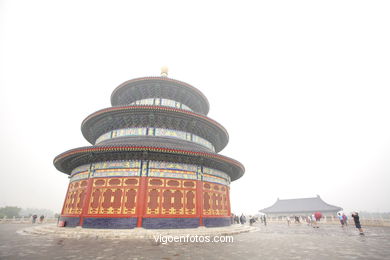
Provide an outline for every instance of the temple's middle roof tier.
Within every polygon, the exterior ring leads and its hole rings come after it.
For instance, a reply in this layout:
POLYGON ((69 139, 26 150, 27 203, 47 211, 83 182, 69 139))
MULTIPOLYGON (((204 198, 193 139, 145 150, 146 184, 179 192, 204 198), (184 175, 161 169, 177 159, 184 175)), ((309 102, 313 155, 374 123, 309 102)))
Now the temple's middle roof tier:
POLYGON ((183 140, 176 139, 164 137, 148 136, 132 136, 128 137, 122 137, 113 139, 109 139, 95 145, 96 146, 119 145, 145 146, 152 146, 161 147, 169 149, 185 149, 190 151, 211 153, 214 151, 211 151, 205 147, 195 143, 183 140))
POLYGON ((197 89, 187 83, 169 78, 165 77, 144 77, 142 78, 138 78, 127 81, 118 86, 113 92, 111 96, 111 102, 113 106, 121 106, 128 105, 138 100, 142 100, 150 98, 162 98, 177 101, 187 106, 195 112, 207 115, 209 108, 209 104, 207 98, 197 89))
POLYGON ((87 117, 83 122, 81 128, 83 135, 91 144, 95 144, 96 140, 102 135, 110 131, 123 128, 136 127, 151 127, 173 129, 192 133, 205 139, 212 143, 216 152, 220 151, 228 144, 228 134, 224 127, 215 121, 203 115, 185 110, 165 107, 153 106, 127 106, 123 107, 115 107, 103 109, 96 112, 87 117))
POLYGON ((139 139, 144 139, 149 137, 160 138, 167 138, 172 140, 172 142, 184 142, 190 145, 201 146, 207 149, 208 151, 215 152, 215 148, 210 142, 205 139, 191 133, 186 132, 177 130, 161 128, 145 127, 137 128, 127 128, 114 130, 106 133, 102 135, 96 140, 95 145, 98 145, 104 143, 128 143, 132 140, 139 139))

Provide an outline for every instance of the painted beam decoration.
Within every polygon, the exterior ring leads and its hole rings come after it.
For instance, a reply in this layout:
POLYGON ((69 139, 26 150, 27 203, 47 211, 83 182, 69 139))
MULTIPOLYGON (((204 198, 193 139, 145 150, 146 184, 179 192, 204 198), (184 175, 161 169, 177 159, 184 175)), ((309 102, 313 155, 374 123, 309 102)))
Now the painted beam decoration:
POLYGON ((151 229, 162 228, 195 228, 201 226, 212 227, 230 225, 230 183, 243 175, 244 167, 237 161, 217 154, 227 143, 228 137, 225 128, 206 116, 210 106, 205 96, 197 89, 186 83, 164 76, 158 77, 147 77, 127 81, 115 89, 111 97, 112 105, 120 109, 107 109, 92 114, 84 120, 82 127, 83 134, 93 146, 73 149, 58 155, 54 160, 54 164, 57 169, 69 175, 70 180, 60 219, 65 222, 65 227, 104 228, 127 228, 142 227, 151 229))

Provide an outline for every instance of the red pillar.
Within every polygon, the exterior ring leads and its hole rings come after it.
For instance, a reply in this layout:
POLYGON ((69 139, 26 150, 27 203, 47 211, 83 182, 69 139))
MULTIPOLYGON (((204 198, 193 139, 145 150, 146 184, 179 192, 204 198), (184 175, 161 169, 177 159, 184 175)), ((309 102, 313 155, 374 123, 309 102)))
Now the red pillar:
POLYGON ((201 180, 197 180, 196 183, 196 189, 197 207, 196 207, 199 217, 199 226, 203 226, 203 183, 201 180))
POLYGON ((231 217, 231 212, 230 197, 230 187, 228 186, 226 186, 226 193, 227 191, 226 195, 228 208, 228 216, 231 217))
POLYGON ((93 180, 90 175, 89 177, 85 193, 85 195, 82 207, 82 211, 80 217, 80 224, 78 225, 82 226, 83 224, 83 222, 84 216, 88 214, 88 211, 90 200, 91 195, 92 191, 93 184, 93 180))
POLYGON ((71 182, 69 182, 65 198, 62 209, 61 214, 62 216, 64 213, 65 205, 68 197, 69 187, 70 189, 71 182))
POLYGON ((137 207, 136 211, 137 215, 137 227, 142 227, 142 220, 145 210, 145 204, 147 203, 146 198, 147 200, 147 181, 148 169, 149 165, 148 161, 143 161, 141 167, 141 173, 139 191, 137 201, 137 207))
POLYGON ((147 177, 140 177, 140 181, 139 192, 137 200, 137 210, 136 208, 137 216, 137 227, 142 227, 142 219, 144 214, 146 201, 147 183, 147 177))

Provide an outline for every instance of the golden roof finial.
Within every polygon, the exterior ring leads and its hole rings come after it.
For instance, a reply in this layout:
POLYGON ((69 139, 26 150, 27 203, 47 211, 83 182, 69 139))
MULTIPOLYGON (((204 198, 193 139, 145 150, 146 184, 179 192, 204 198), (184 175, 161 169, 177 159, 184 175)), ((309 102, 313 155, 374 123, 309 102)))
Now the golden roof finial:
POLYGON ((161 76, 163 77, 167 77, 168 75, 168 67, 167 66, 163 66, 162 68, 161 66, 161 76))

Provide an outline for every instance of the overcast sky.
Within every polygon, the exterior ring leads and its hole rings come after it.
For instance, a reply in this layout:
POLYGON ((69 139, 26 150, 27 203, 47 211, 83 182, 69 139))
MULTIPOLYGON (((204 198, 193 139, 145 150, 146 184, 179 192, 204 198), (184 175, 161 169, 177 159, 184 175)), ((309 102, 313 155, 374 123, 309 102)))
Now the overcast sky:
POLYGON ((326 202, 351 210, 390 211, 390 1, 192 1, 23 1, 0 1, 0 206, 10 205, 51 209, 57 212, 61 210, 68 183, 67 175, 57 171, 52 162, 55 156, 69 149, 89 145, 80 132, 81 121, 94 111, 110 106, 110 96, 113 89, 123 82, 136 77, 159 75, 161 65, 169 66, 169 77, 187 82, 204 93, 210 104, 209 116, 224 126, 229 133, 230 142, 221 153, 242 162, 246 169, 245 176, 231 184, 231 200, 233 213, 253 213, 274 203, 278 197, 282 199, 321 196, 326 202))

